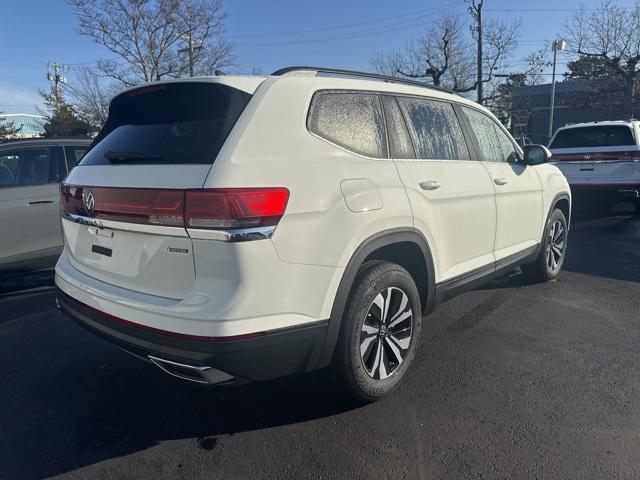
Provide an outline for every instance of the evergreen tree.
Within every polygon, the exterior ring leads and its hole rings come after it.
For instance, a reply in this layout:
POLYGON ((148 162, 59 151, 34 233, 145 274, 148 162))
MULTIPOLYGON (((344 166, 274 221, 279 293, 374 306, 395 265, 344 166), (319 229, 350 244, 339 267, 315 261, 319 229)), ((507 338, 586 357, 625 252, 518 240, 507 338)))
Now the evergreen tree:
POLYGON ((52 88, 51 93, 40 92, 44 99, 47 111, 43 128, 45 137, 64 137, 91 136, 94 132, 94 128, 87 122, 79 118, 75 108, 66 101, 61 93, 52 88))

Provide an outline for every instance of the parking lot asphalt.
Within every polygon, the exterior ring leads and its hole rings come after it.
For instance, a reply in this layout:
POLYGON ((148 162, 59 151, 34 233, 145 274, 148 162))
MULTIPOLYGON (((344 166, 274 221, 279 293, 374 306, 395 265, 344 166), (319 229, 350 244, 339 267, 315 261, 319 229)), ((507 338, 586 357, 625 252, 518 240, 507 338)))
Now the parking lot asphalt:
POLYGON ((9 282, 0 298, 0 478, 21 479, 52 477, 93 479, 178 478, 310 478, 314 479, 431 478, 640 478, 640 219, 622 216, 574 224, 570 235, 567 261, 558 281, 529 285, 518 272, 448 302, 423 321, 422 343, 416 362, 398 391, 374 404, 361 406, 344 399, 325 372, 292 379, 221 390, 180 381, 90 335, 55 310, 50 274, 9 282))

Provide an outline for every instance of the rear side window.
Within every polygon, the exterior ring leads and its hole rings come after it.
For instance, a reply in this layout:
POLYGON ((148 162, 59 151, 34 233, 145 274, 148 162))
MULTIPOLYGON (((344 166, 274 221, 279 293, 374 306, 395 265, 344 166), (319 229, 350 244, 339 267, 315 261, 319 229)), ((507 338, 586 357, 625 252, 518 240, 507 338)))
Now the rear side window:
POLYGON ((485 114, 474 109, 464 107, 460 107, 468 119, 472 130, 477 140, 481 156, 483 161, 494 162, 503 162, 516 163, 518 160, 518 155, 514 146, 506 133, 497 124, 492 118, 485 114))
POLYGON ((125 92, 114 98, 110 106, 109 117, 90 150, 81 161, 79 165, 100 165, 114 163, 158 164, 212 164, 232 128, 251 98, 249 94, 225 85, 202 82, 184 82, 152 85, 125 92))
POLYGON ((604 126, 582 127, 560 130, 557 134, 549 148, 577 148, 600 147, 629 146, 635 146, 636 144, 632 131, 628 126, 604 126))
POLYGON ((74 167, 81 161, 88 149, 88 146, 64 146, 65 151, 66 159, 69 171, 74 167))
POLYGON ((388 131, 390 154, 391 158, 398 159, 416 159, 413 145, 407 129, 406 124, 395 97, 385 95, 383 98, 386 122, 388 131))
POLYGON ((321 92, 314 95, 308 119, 308 129, 313 133, 329 141, 361 155, 378 158, 387 158, 387 148, 384 121, 379 95, 365 93, 321 92))
POLYGON ((0 188, 20 187, 33 186, 59 182, 65 175, 62 153, 61 149, 55 148, 53 157, 51 147, 32 147, 6 151, 0 151, 0 188))
POLYGON ((426 99, 407 97, 399 97, 398 101, 407 121, 408 127, 414 142, 417 156, 422 159, 455 160, 466 160, 470 159, 469 153, 462 130, 452 105, 448 103, 426 99))

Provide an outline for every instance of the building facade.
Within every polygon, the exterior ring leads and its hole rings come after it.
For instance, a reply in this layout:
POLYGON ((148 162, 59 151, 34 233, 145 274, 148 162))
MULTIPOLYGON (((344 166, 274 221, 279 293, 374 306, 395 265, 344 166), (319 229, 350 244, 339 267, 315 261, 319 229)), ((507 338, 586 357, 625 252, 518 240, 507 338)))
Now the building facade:
MULTIPOLYGON (((549 140, 548 133, 551 96, 551 84, 541 84, 541 85, 514 87, 513 94, 511 118, 512 132, 515 137, 527 136, 532 143, 547 144, 549 140)), ((611 120, 630 120, 622 117, 622 112, 598 110, 578 109, 574 107, 576 97, 581 96, 593 89, 593 82, 585 81, 564 81, 556 83, 556 89, 553 128, 553 133, 557 128, 570 124, 584 122, 611 120)))
POLYGON ((44 132, 44 127, 45 119, 42 115, 24 114, 0 114, 0 123, 13 123, 14 127, 20 128, 19 132, 12 137, 16 138, 30 138, 43 136, 44 132))

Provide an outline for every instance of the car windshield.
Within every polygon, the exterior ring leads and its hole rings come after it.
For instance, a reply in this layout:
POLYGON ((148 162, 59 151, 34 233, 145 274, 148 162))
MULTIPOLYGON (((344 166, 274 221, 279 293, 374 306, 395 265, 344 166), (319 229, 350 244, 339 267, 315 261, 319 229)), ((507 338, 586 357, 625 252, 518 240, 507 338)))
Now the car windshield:
POLYGON ((582 127, 570 128, 559 131, 549 147, 552 148, 574 148, 597 147, 632 146, 636 143, 631 129, 627 126, 606 126, 602 126, 582 127))

